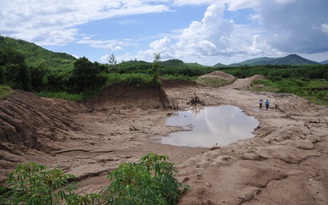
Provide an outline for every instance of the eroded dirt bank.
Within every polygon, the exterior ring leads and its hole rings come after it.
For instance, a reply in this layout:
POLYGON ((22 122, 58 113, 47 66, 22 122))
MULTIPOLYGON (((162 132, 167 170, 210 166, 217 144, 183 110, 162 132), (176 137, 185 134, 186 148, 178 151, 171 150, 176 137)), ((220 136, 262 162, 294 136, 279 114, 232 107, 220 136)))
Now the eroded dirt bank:
MULTIPOLYGON (((22 123, 29 122, 32 138, 37 141, 42 139, 42 147, 50 148, 35 150, 36 146, 28 146, 20 143, 11 144, 15 141, 2 138, 10 135, 1 133, 1 173, 7 173, 16 163, 33 161, 51 166, 59 164, 61 168, 77 176, 80 181, 80 192, 96 192, 108 183, 106 174, 124 161, 135 161, 145 154, 152 152, 168 155, 180 171, 178 178, 191 186, 191 190, 183 196, 179 204, 324 204, 328 204, 328 108, 314 105, 294 95, 253 92, 244 90, 250 83, 252 79, 238 79, 233 84, 220 88, 210 88, 191 84, 167 83, 163 86, 168 102, 172 107, 182 109, 188 108, 190 100, 196 95, 206 106, 227 104, 238 106, 248 114, 256 117, 261 123, 252 139, 242 140, 225 147, 207 148, 192 148, 163 145, 156 142, 156 136, 166 135, 178 128, 165 127, 164 122, 168 114, 174 113, 173 109, 163 109, 160 95, 155 91, 133 90, 139 97, 130 96, 129 100, 118 101, 119 92, 111 91, 96 102, 98 106, 91 105, 83 106, 59 100, 40 99, 33 101, 20 97, 1 100, 0 117, 2 123, 9 123, 7 117, 12 108, 10 104, 22 102, 29 111, 24 111, 28 117, 20 117, 12 113, 13 118, 22 123), (260 98, 269 98, 273 109, 265 110, 258 110, 257 103, 260 98), (114 104, 107 96, 114 92, 117 96, 114 104), (40 109, 40 104, 45 103, 44 113, 40 109), (43 116, 43 123, 33 119, 39 118, 43 116), (44 135, 38 135, 40 129, 44 135)), ((127 94, 122 89, 122 96, 127 94)))

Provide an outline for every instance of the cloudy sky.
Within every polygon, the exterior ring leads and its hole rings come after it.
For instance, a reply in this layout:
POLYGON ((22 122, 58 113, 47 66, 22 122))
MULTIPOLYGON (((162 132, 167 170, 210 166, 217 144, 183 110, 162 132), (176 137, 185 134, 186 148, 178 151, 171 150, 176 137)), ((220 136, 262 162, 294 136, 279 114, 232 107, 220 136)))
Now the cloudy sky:
POLYGON ((328 0, 155 0, 22 0, 0 0, 0 32, 1 36, 7 36, 32 42, 52 51, 69 53, 78 57, 86 56, 89 60, 105 63, 109 55, 114 54, 118 62, 125 60, 138 60, 153 61, 155 53, 160 53, 162 60, 177 58, 187 62, 196 62, 206 65, 213 65, 217 63, 229 64, 257 57, 281 57, 289 54, 295 53, 312 60, 319 61, 328 60, 328 0))

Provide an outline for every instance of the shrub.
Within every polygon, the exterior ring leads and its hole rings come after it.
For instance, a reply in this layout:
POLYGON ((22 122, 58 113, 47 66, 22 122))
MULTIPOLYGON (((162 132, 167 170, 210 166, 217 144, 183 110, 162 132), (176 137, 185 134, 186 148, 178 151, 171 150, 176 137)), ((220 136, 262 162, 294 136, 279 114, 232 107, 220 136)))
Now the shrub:
POLYGON ((139 163, 123 163, 114 171, 107 176, 111 180, 111 184, 102 190, 102 194, 106 196, 106 201, 110 204, 120 205, 129 204, 141 204, 145 205, 160 204, 175 204, 178 202, 180 194, 189 189, 189 187, 178 182, 176 178, 172 176, 178 172, 174 167, 172 163, 167 162, 168 157, 151 153, 139 159, 139 163))
POLYGON ((65 201, 69 201, 73 193, 74 186, 66 186, 68 179, 75 177, 72 175, 65 174, 57 168, 53 168, 49 169, 45 166, 31 162, 24 164, 20 165, 12 172, 8 175, 6 183, 7 183, 10 190, 3 195, 2 202, 5 204, 18 204, 22 203, 31 204, 59 204, 65 201))
POLYGON ((4 86, 0 85, 0 99, 3 98, 10 96, 14 91, 9 87, 8 86, 4 86))
POLYGON ((111 183, 97 194, 87 194, 83 196, 79 195, 74 192, 77 187, 75 183, 69 183, 76 177, 65 173, 57 167, 51 168, 31 162, 19 165, 16 169, 9 174, 6 181, 7 187, 0 186, 0 204, 14 204, 39 205, 43 204, 52 205, 63 204, 76 205, 109 204, 117 205, 134 204, 152 205, 153 204, 177 204, 180 194, 189 189, 189 186, 181 184, 173 175, 179 172, 174 167, 172 163, 167 162, 168 156, 151 153, 139 159, 139 163, 123 163, 115 170, 107 175, 111 179, 111 183))

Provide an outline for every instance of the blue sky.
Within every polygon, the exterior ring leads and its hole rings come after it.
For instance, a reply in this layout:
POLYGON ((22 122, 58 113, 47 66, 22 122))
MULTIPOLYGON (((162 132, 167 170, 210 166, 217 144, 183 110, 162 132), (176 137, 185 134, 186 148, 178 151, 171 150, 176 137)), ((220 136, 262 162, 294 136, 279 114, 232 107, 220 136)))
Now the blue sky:
POLYGON ((65 52, 78 57, 86 56, 89 60, 106 63, 109 55, 114 54, 118 62, 137 59, 138 60, 153 61, 155 53, 160 53, 162 60, 178 58, 186 62, 195 62, 206 65, 213 65, 217 63, 230 64, 257 57, 281 57, 293 53, 315 61, 321 61, 328 60, 328 0, 322 0, 180 0, 85 0, 81 1, 77 0, 0 0, 0 35, 29 41, 55 52, 65 52))

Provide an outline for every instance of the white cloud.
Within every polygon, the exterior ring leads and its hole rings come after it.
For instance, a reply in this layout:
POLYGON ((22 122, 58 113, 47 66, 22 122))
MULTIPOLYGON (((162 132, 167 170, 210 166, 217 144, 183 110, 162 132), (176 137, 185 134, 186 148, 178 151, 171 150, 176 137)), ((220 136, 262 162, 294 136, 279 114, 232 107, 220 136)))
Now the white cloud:
POLYGON ((213 1, 215 0, 174 0, 174 4, 179 6, 190 5, 205 5, 203 4, 207 5, 215 2, 213 1))
POLYGON ((97 0, 99 1, 87 0, 82 1, 76 0, 55 0, 42 0, 44 1, 34 0, 25 1, 17 0, 12 0, 8 1, 1 1, 0 4, 1 9, 0 12, 0 32, 2 35, 11 36, 38 43, 44 45, 57 45, 58 42, 61 45, 74 41, 79 30, 73 27, 92 21, 109 18, 117 16, 138 14, 162 12, 169 11, 169 7, 161 3, 166 1, 119 0, 97 0), (59 35, 53 35, 55 30, 59 35))
MULTIPOLYGON (((190 62, 197 62, 212 65, 219 62, 227 64, 251 58, 264 56, 275 57, 290 53, 295 53, 308 56, 321 56, 328 51, 328 13, 328 0, 318 0, 314 2, 306 0, 274 0, 270 1, 262 0, 184 0, 88 0, 81 1, 75 0, 31 0, 27 1, 19 0, 2 1, 0 3, 0 31, 1 35, 24 39, 42 45, 64 45, 72 42, 110 51, 121 51, 118 60, 128 60, 136 58, 142 60, 152 61, 154 53, 160 52, 163 59, 178 58, 190 62), (147 34, 143 36, 136 36, 136 39, 96 39, 96 36, 82 37, 77 26, 93 21, 122 16, 138 14, 167 12, 184 5, 209 6, 201 19, 196 19, 183 28, 177 28, 166 33, 156 34, 152 33, 152 39, 156 36, 163 36, 149 44, 148 48, 132 53, 129 48, 136 49, 142 43, 146 42, 147 34), (241 19, 227 15, 227 13, 237 16, 244 12, 243 19, 248 14, 248 21, 237 21, 241 19)), ((141 30, 144 22, 139 22, 140 19, 124 19, 116 18, 114 21, 123 26, 140 23, 141 30)))
POLYGON ((166 58, 172 56, 170 52, 171 52, 172 45, 171 44, 171 40, 167 37, 165 35, 165 37, 159 40, 154 41, 150 43, 150 47, 153 53, 160 53, 162 57, 162 58, 166 58))
POLYGON ((207 64, 215 64, 219 62, 228 64, 232 62, 231 56, 239 55, 240 59, 243 57, 242 52, 245 56, 254 55, 259 55, 265 52, 273 51, 263 38, 259 34, 262 30, 251 28, 244 26, 236 25, 232 20, 223 18, 226 7, 223 3, 215 3, 208 6, 203 18, 201 21, 193 21, 187 28, 183 29, 178 37, 173 39, 168 39, 168 37, 155 41, 150 44, 150 50, 142 52, 146 55, 147 54, 154 53, 155 50, 160 51, 164 50, 167 58, 178 58, 187 61, 203 63, 207 60, 207 64), (159 42, 170 42, 165 44, 159 42))
MULTIPOLYGON (((193 5, 205 5, 218 4, 226 5, 228 10, 232 10, 231 11, 249 8, 253 8, 259 5, 262 0, 220 0, 175 0, 174 3, 174 4, 178 6, 193 5)), ((279 1, 283 1, 285 0, 281 0, 279 1)), ((290 0, 286 0, 284 1, 288 1, 290 0)), ((275 0, 278 1, 280 0, 275 0)))
POLYGON ((328 24, 326 23, 325 23, 321 25, 321 31, 325 33, 328 33, 328 24))
POLYGON ((328 17, 327 7, 328 9, 328 1, 324 0, 316 0, 315 3, 307 0, 288 0, 283 1, 279 1, 280 4, 269 2, 263 2, 257 11, 261 17, 261 22, 264 29, 265 29, 272 34, 266 36, 270 45, 275 48, 285 52, 300 53, 314 53, 327 51, 328 47, 328 35, 315 28, 322 27, 323 23, 327 21, 328 17))
POLYGON ((191 23, 189 27, 183 30, 179 38, 179 41, 176 46, 179 51, 183 55, 184 51, 188 53, 195 56, 217 55, 225 52, 230 38, 235 26, 233 22, 223 18, 224 12, 224 5, 220 4, 211 4, 208 8, 205 14, 204 13, 204 18, 200 21, 195 21, 191 23))
POLYGON ((275 0, 270 2, 261 0, 238 0, 230 1, 226 0, 218 1, 203 0, 205 1, 183 0, 176 0, 174 5, 209 5, 202 21, 194 21, 186 28, 182 30, 178 39, 170 39, 171 45, 164 45, 158 44, 157 50, 164 49, 168 52, 171 50, 171 55, 187 61, 200 62, 205 61, 215 63, 219 62, 230 63, 251 58, 266 56, 271 57, 275 57, 284 55, 291 53, 305 54, 326 52, 328 49, 328 24, 324 22, 328 19, 328 14, 325 9, 328 8, 328 1, 324 0, 317 0, 315 4, 306 0, 275 0), (225 18, 224 13, 228 10, 237 12, 242 9, 252 9, 249 17, 254 23, 253 25, 247 24, 236 24, 233 20, 225 18), (314 26, 320 29, 313 29, 313 26, 314 26))
POLYGON ((134 43, 133 43, 131 39, 124 39, 123 41, 113 40, 92 40, 91 37, 87 36, 86 35, 83 39, 76 42, 78 44, 83 44, 88 45, 94 48, 100 48, 106 50, 112 51, 116 51, 123 50, 124 48, 124 47, 137 45, 134 43))

